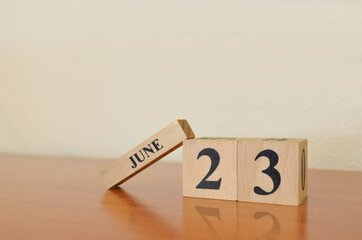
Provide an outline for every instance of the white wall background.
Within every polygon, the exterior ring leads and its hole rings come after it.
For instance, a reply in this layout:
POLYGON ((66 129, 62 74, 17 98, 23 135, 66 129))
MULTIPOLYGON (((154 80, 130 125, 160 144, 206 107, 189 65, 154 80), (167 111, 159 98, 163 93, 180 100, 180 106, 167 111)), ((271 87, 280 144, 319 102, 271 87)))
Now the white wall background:
MULTIPOLYGON (((0 0, 0 152, 73 156, 118 157, 176 118, 187 118, 197 136, 274 137, 300 137, 309 139, 309 159, 311 168, 362 170, 362 2, 333 0, 301 1, 271 0, 247 1, 145 1, 103 1, 99 0, 43 1, 39 0, 27 1, 0 0)), ((181 149, 166 158, 181 161, 181 149)))

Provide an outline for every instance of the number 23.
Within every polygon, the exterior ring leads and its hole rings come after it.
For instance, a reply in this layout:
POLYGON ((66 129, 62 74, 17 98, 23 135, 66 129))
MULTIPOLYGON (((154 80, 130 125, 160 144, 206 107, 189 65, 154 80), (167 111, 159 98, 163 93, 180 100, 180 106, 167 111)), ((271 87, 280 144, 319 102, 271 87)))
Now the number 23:
MULTIPOLYGON (((275 169, 279 159, 278 154, 272 150, 268 149, 262 151, 256 156, 255 161, 261 157, 265 157, 269 159, 269 167, 262 171, 263 173, 267 175, 272 179, 273 183, 273 189, 269 192, 267 192, 258 186, 254 187, 254 192, 259 195, 269 195, 275 192, 279 188, 281 181, 281 177, 279 171, 275 169)), ((218 153, 215 149, 210 148, 206 148, 199 152, 197 159, 198 159, 202 156, 208 156, 211 161, 211 165, 209 170, 205 177, 201 181, 196 187, 198 189, 212 189, 216 190, 220 188, 222 178, 216 181, 211 181, 207 180, 212 174, 218 166, 220 161, 220 157, 218 153)))

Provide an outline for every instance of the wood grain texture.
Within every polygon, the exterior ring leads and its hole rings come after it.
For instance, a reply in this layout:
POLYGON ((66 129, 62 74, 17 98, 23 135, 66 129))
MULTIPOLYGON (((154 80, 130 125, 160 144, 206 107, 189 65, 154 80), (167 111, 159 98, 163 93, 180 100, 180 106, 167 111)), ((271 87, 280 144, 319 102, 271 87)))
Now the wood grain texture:
POLYGON ((183 196, 194 197, 233 200, 237 200, 237 141, 234 139, 195 138, 196 139, 189 139, 184 141, 183 146, 183 196), (218 189, 208 188, 200 188, 199 185, 208 173, 212 173, 202 182, 209 181, 218 182, 219 187, 218 189), (206 155, 207 153, 199 155, 199 154, 211 149, 216 154, 218 159, 217 164, 212 158, 214 157, 206 155), (215 170, 212 172, 212 166, 215 166, 215 170))
POLYGON ((308 184, 308 173, 302 174, 303 170, 309 169, 307 163, 308 158, 307 139, 245 139, 238 139, 238 201, 268 203, 290 205, 299 205, 303 200, 307 194, 308 184), (279 185, 277 180, 273 180, 272 175, 279 175, 279 185), (305 168, 302 167, 302 153, 304 151, 304 158, 305 168), (258 193, 255 188, 262 189, 265 194, 258 193), (275 157, 275 166, 272 165, 272 157, 273 153, 275 157), (263 151, 267 155, 260 155, 263 151))
POLYGON ((8 155, 2 154, 0 158, 0 239, 13 240, 35 239, 39 240, 118 239, 260 239, 353 239, 359 240, 362 235, 362 172, 309 170, 308 196, 299 207, 280 205, 182 197, 182 165, 177 163, 159 163, 145 170, 138 176, 124 183, 121 188, 109 190, 105 189, 98 174, 98 169, 111 161, 106 160, 8 155))
POLYGON ((194 138, 195 136, 191 128, 186 120, 176 120, 156 133, 140 144, 126 153, 121 157, 110 164, 101 170, 100 173, 104 182, 108 188, 112 188, 121 184, 145 169, 182 145, 183 140, 190 138, 194 138))

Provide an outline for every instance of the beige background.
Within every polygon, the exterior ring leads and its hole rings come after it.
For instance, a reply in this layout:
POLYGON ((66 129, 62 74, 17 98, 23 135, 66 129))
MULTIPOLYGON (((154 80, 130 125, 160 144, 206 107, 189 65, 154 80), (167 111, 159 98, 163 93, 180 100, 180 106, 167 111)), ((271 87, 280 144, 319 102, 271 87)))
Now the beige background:
MULTIPOLYGON (((260 137, 297 137, 309 139, 309 167, 314 168, 345 169, 362 170, 362 1, 306 1, 265 0, 261 1, 98 1, 94 0, 50 1, 28 1, 0 0, 0 152, 95 157, 118 157, 176 118, 187 118, 197 136, 260 137)), ((182 150, 178 150, 167 158, 181 161, 182 150)))

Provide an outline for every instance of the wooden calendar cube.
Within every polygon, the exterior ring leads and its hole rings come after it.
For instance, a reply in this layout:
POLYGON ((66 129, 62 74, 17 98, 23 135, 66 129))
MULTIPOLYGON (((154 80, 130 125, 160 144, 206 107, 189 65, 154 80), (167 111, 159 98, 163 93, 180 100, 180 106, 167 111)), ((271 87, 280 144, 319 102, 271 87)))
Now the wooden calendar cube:
POLYGON ((303 200, 307 194, 307 139, 238 139, 238 200, 242 201, 268 203, 288 205, 299 205, 303 200))
POLYGON ((237 139, 233 138, 196 138, 183 141, 183 196, 231 200, 237 200, 237 139))

